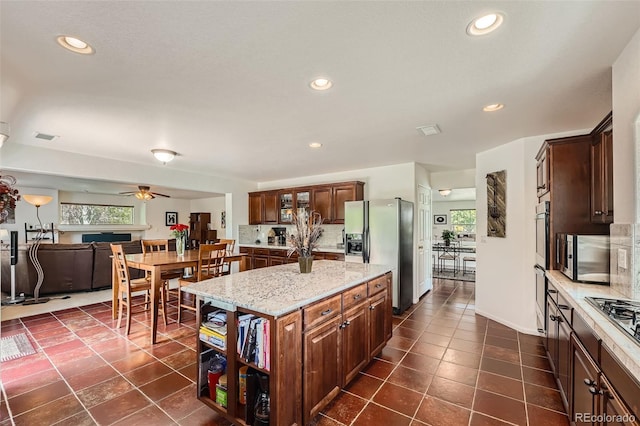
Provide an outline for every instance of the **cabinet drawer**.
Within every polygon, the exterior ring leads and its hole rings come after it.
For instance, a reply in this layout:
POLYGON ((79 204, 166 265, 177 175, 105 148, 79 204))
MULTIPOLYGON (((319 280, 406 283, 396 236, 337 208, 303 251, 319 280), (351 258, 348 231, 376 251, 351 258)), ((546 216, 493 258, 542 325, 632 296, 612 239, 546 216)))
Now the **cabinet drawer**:
POLYGON ((343 293, 343 305, 344 309, 362 302, 367 299, 367 288, 366 284, 362 284, 348 290, 343 293))
POLYGON ((249 247, 240 246, 239 248, 239 252, 242 253, 251 254, 253 253, 253 249, 249 247))
POLYGON ((287 256, 287 250, 281 249, 271 249, 270 252, 270 256, 273 257, 277 257, 286 258, 287 256))
POLYGON ((254 248, 253 250, 253 254, 256 255, 268 256, 270 254, 270 250, 265 248, 254 248))
POLYGON ((387 278, 386 276, 382 276, 368 282, 368 293, 369 297, 370 297, 375 294, 384 290, 387 288, 387 278))
POLYGON ((324 258, 325 260, 329 260, 344 261, 344 254, 327 252, 325 253, 324 254, 324 258))
POLYGON ((341 314, 342 303, 341 305, 342 295, 339 294, 330 298, 320 302, 318 302, 303 309, 303 321, 305 330, 316 325, 323 323, 323 322, 341 314))
POLYGON ((564 317, 566 321, 569 325, 573 325, 573 308, 558 291, 557 297, 557 301, 558 309, 564 317))

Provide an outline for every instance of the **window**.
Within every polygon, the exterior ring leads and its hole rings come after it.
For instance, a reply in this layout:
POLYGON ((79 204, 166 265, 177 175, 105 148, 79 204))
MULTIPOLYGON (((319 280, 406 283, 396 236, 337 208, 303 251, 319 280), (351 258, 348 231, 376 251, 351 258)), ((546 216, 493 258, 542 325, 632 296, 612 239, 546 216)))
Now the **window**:
POLYGON ((104 205, 92 204, 60 203, 60 224, 77 225, 130 225, 134 224, 134 206, 128 206, 104 205))
POLYGON ((451 222, 453 226, 453 230, 457 235, 476 234, 476 209, 456 209, 450 211, 451 222))

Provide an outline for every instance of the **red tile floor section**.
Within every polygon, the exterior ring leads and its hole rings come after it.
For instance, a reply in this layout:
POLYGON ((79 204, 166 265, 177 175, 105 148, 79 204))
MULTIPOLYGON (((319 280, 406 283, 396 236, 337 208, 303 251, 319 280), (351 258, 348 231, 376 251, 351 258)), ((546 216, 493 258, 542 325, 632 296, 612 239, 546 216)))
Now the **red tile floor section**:
MULTIPOLYGON (((509 425, 567 425, 568 421, 539 337, 522 334, 474 313, 474 284, 457 281, 437 280, 435 289, 402 316, 394 317, 394 336, 381 354, 312 422, 317 425, 509 425)), ((2 336, 26 332, 37 350, 36 354, 0 364, 2 391, 0 426, 12 424, 21 425, 226 425, 230 424, 195 398, 195 319, 192 314, 180 327, 174 321, 165 326, 160 322, 157 345, 150 345, 149 313, 135 314, 129 338, 114 326, 109 302, 1 322, 2 336)), ((177 317, 174 305, 167 310, 171 318, 177 317)))

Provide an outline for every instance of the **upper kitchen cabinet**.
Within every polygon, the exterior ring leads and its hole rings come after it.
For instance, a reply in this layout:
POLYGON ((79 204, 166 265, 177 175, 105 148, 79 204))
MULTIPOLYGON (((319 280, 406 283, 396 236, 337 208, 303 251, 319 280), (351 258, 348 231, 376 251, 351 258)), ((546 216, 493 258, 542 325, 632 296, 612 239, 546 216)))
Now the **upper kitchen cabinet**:
POLYGON ((344 202, 362 200, 364 196, 364 183, 355 181, 338 183, 256 192, 249 194, 249 224, 292 224, 292 214, 303 210, 319 212, 323 219, 323 223, 330 224, 344 224, 344 202))
POLYGON ((277 224, 279 219, 279 201, 278 197, 279 193, 276 191, 266 191, 260 192, 249 193, 249 224, 277 224))
POLYGON ((540 198, 549 192, 549 172, 548 151, 549 147, 548 144, 543 144, 543 145, 536 156, 537 164, 536 168, 537 176, 536 180, 537 182, 537 194, 538 198, 540 198))
POLYGON ((609 113, 603 120, 592 132, 591 159, 591 221, 595 223, 603 223, 608 224, 613 223, 613 145, 612 122, 612 113, 609 113))

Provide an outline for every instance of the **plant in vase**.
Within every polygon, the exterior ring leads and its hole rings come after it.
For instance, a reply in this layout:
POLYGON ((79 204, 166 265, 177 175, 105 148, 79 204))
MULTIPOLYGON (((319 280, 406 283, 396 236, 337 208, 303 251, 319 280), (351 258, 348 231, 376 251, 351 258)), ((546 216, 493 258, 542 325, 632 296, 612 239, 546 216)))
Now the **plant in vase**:
POLYGON ((187 237, 189 226, 184 224, 171 225, 170 230, 172 231, 171 234, 176 240, 176 252, 178 256, 183 256, 186 246, 187 237))
POLYGON ((441 234, 442 238, 445 242, 445 246, 449 246, 452 240, 455 239, 455 234, 453 231, 446 229, 444 229, 441 234))
POLYGON ((317 247, 318 238, 322 235, 323 230, 321 226, 323 220, 320 214, 316 212, 309 212, 303 210, 297 213, 292 213, 293 219, 292 221, 295 228, 293 233, 289 235, 288 240, 289 246, 288 257, 297 252, 301 273, 306 273, 311 272, 311 268, 313 257, 312 253, 313 249, 317 247))

